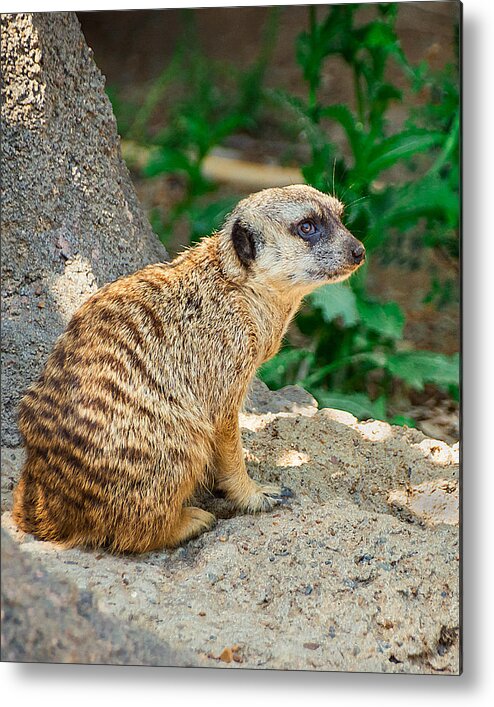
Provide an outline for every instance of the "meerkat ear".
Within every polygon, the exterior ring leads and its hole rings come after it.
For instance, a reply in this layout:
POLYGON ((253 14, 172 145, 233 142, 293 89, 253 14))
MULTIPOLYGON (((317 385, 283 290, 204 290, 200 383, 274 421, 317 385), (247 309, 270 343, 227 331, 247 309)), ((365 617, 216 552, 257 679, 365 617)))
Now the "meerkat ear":
POLYGON ((256 246, 257 234, 247 226, 241 223, 238 218, 233 225, 231 233, 232 242, 237 255, 242 264, 246 267, 248 267, 256 257, 256 246))

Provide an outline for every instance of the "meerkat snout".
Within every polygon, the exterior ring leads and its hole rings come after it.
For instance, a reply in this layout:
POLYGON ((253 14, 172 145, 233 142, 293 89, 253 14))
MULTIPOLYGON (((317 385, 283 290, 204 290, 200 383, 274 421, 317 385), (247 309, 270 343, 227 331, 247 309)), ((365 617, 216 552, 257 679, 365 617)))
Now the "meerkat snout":
POLYGON ((348 277, 365 261, 365 249, 362 243, 351 234, 342 223, 343 205, 335 198, 306 185, 294 185, 289 187, 268 189, 250 196, 238 204, 225 225, 225 233, 229 233, 238 259, 252 278, 267 281, 271 285, 282 289, 288 285, 297 286, 308 291, 326 283, 340 281, 348 277))
POLYGON ((361 244, 357 246, 352 250, 352 255, 355 263, 358 265, 365 259, 365 248, 361 244))

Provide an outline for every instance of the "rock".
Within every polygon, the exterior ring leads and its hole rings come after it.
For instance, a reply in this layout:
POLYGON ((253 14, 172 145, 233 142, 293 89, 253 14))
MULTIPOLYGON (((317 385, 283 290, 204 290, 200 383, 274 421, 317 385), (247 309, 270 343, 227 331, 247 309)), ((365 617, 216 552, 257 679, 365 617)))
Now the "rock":
POLYGON ((233 658, 233 653, 231 648, 227 647, 221 652, 221 653, 218 658, 220 660, 224 662, 228 663, 232 662, 233 658))
POLYGON ((458 447, 453 447, 440 440, 434 439, 425 439, 413 446, 421 450, 425 457, 429 457, 433 461, 438 464, 443 464, 458 463, 459 459, 458 451, 458 447))
POLYGON ((145 631, 135 628, 130 621, 126 623, 112 619, 102 614, 95 606, 96 601, 92 593, 84 589, 78 590, 76 586, 66 579, 60 580, 46 571, 35 558, 27 554, 2 530, 2 620, 1 661, 53 663, 69 663, 170 666, 195 665, 195 660, 192 654, 185 649, 179 654, 172 652, 166 642, 145 631))
POLYGON ((13 448, 1 447, 1 512, 11 507, 11 499, 13 490, 19 478, 21 468, 25 458, 25 452, 23 448, 13 448))
POLYGON ((347 425, 352 425, 358 422, 357 418, 349 412, 341 410, 326 408, 321 409, 321 414, 322 414, 329 419, 347 425))
POLYGON ((271 391, 268 386, 255 377, 250 387, 244 407, 245 413, 269 413, 292 412, 309 415, 315 414, 318 406, 316 401, 312 395, 299 386, 287 386, 277 391, 271 391))
POLYGON ((3 443, 11 447, 19 444, 19 435, 15 425, 15 410, 22 392, 38 374, 55 339, 61 332, 74 310, 101 285, 150 263, 167 259, 167 254, 145 219, 120 152, 119 138, 110 103, 104 92, 104 79, 93 61, 91 50, 87 46, 74 13, 2 14, 1 68, 2 72, 2 139, 1 143, 2 189, 1 231, 2 235, 2 345, 3 401, 1 421, 3 443))
POLYGON ((459 525, 459 485, 457 479, 436 479, 415 486, 411 486, 404 489, 391 490, 388 495, 388 503, 395 508, 399 509, 402 513, 407 513, 427 525, 437 525, 443 523, 449 525, 459 525))

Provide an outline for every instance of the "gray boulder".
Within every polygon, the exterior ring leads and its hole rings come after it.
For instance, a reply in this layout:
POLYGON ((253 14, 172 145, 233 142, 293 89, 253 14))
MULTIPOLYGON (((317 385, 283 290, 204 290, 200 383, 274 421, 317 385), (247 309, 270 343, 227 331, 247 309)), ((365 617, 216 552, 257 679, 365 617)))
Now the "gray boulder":
POLYGON ((179 654, 172 652, 166 642, 125 622, 107 617, 98 610, 92 592, 78 589, 71 581, 48 574, 38 561, 21 552, 21 548, 2 530, 2 614, 1 661, 17 662, 66 663, 173 666, 193 665, 197 662, 185 652, 179 654))
POLYGON ((56 337, 60 334, 74 310, 101 285, 150 263, 168 259, 167 253, 151 229, 140 207, 126 167, 122 159, 116 123, 109 100, 104 92, 104 78, 95 64, 74 13, 2 14, 2 130, 1 153, 2 191, 1 233, 2 237, 2 341, 3 401, 1 423, 3 445, 14 446, 20 442, 14 419, 17 404, 26 386, 37 376, 56 337))

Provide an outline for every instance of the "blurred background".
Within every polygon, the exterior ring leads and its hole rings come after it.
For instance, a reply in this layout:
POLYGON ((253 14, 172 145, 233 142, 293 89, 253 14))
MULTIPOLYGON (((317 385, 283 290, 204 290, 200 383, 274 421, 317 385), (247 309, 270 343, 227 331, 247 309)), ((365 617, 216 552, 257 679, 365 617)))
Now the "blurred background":
POLYGON ((460 314, 459 221, 460 213, 459 172, 460 101, 459 96, 459 4, 455 2, 398 3, 132 11, 78 13, 85 36, 104 75, 122 139, 122 150, 144 209, 171 256, 220 226, 225 216, 239 199, 264 187, 305 182, 339 197, 346 206, 344 224, 366 244, 367 264, 347 282, 321 288, 307 298, 276 357, 264 365, 259 375, 272 389, 296 383, 310 391, 321 405, 347 410, 361 419, 374 418, 421 428, 427 435, 450 442, 458 441, 460 314))

